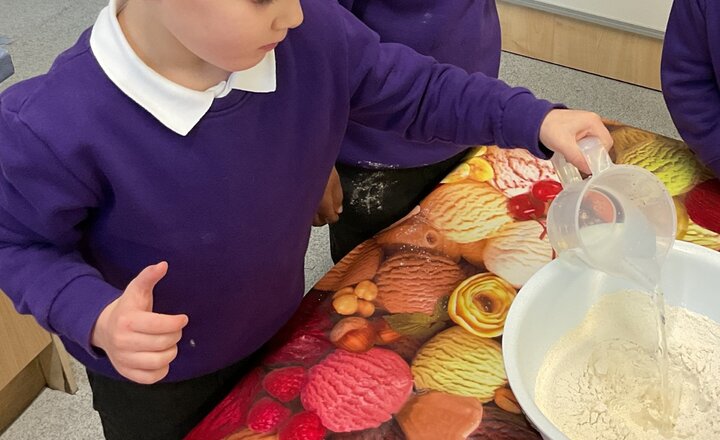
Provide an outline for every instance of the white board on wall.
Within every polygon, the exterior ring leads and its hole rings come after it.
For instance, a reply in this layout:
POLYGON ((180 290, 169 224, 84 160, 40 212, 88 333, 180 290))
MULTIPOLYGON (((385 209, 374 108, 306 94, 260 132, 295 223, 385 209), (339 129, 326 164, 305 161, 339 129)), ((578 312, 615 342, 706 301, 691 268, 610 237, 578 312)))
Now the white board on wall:
POLYGON ((660 36, 664 33, 673 0, 505 0, 511 3, 518 4, 560 14, 569 15, 580 19, 584 18, 602 24, 619 25, 627 30, 632 30, 651 35, 660 36))

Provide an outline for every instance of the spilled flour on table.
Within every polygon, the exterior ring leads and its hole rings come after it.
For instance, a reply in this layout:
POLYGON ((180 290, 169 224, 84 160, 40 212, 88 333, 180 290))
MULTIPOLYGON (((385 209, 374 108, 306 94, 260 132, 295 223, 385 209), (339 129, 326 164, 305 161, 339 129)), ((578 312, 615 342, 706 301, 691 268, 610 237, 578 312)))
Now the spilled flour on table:
POLYGON ((707 440, 720 438, 720 324, 680 307, 666 306, 668 349, 670 364, 670 419, 660 416, 659 405, 660 400, 658 363, 655 358, 656 340, 654 313, 649 295, 643 293, 626 291, 604 296, 589 312, 581 326, 561 338, 547 353, 537 378, 535 394, 537 404, 546 416, 571 440, 622 440, 690 439, 707 440))

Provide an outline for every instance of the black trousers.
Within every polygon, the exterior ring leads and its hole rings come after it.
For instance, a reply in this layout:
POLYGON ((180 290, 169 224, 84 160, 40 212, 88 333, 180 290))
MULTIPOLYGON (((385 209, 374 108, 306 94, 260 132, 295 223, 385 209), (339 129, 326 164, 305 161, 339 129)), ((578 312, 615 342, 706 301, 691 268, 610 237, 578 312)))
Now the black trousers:
POLYGON ((149 385, 143 385, 132 382, 117 380, 86 370, 93 395, 93 406, 100 416, 106 440, 180 440, 212 410, 232 389, 249 369, 253 358, 251 357, 211 374, 175 383, 160 383, 149 385))
POLYGON ((392 224, 407 214, 438 185, 440 181, 462 161, 467 152, 464 151, 442 162, 422 167, 402 169, 367 169, 340 164, 336 165, 343 189, 343 211, 338 222, 329 226, 332 259, 336 263, 358 245, 392 224))

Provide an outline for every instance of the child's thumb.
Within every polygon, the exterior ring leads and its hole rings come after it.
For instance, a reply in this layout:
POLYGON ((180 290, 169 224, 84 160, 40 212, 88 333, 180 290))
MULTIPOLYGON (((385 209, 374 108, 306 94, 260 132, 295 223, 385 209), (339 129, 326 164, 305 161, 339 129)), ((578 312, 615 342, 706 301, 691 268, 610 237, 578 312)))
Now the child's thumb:
POLYGON ((153 290, 156 284, 166 275, 168 268, 168 263, 163 261, 157 264, 146 267, 129 283, 124 293, 133 308, 140 309, 146 311, 152 311, 153 301, 153 290))

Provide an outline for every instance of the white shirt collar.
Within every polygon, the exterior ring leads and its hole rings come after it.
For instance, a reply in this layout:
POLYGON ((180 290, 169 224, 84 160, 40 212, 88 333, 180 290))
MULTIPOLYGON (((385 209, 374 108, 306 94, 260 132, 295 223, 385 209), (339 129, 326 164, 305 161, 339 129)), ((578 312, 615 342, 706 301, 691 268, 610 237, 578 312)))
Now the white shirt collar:
POLYGON ((110 0, 109 5, 101 11, 91 32, 90 43, 94 56, 105 73, 115 85, 134 101, 145 109, 164 125, 175 132, 184 136, 196 125, 207 112, 215 98, 222 98, 235 89, 259 93, 275 92, 276 88, 276 67, 274 50, 269 52, 258 64, 249 69, 232 73, 228 79, 204 91, 197 91, 184 87, 165 78, 145 64, 131 48, 123 33, 117 20, 118 4, 117 0, 110 0))

